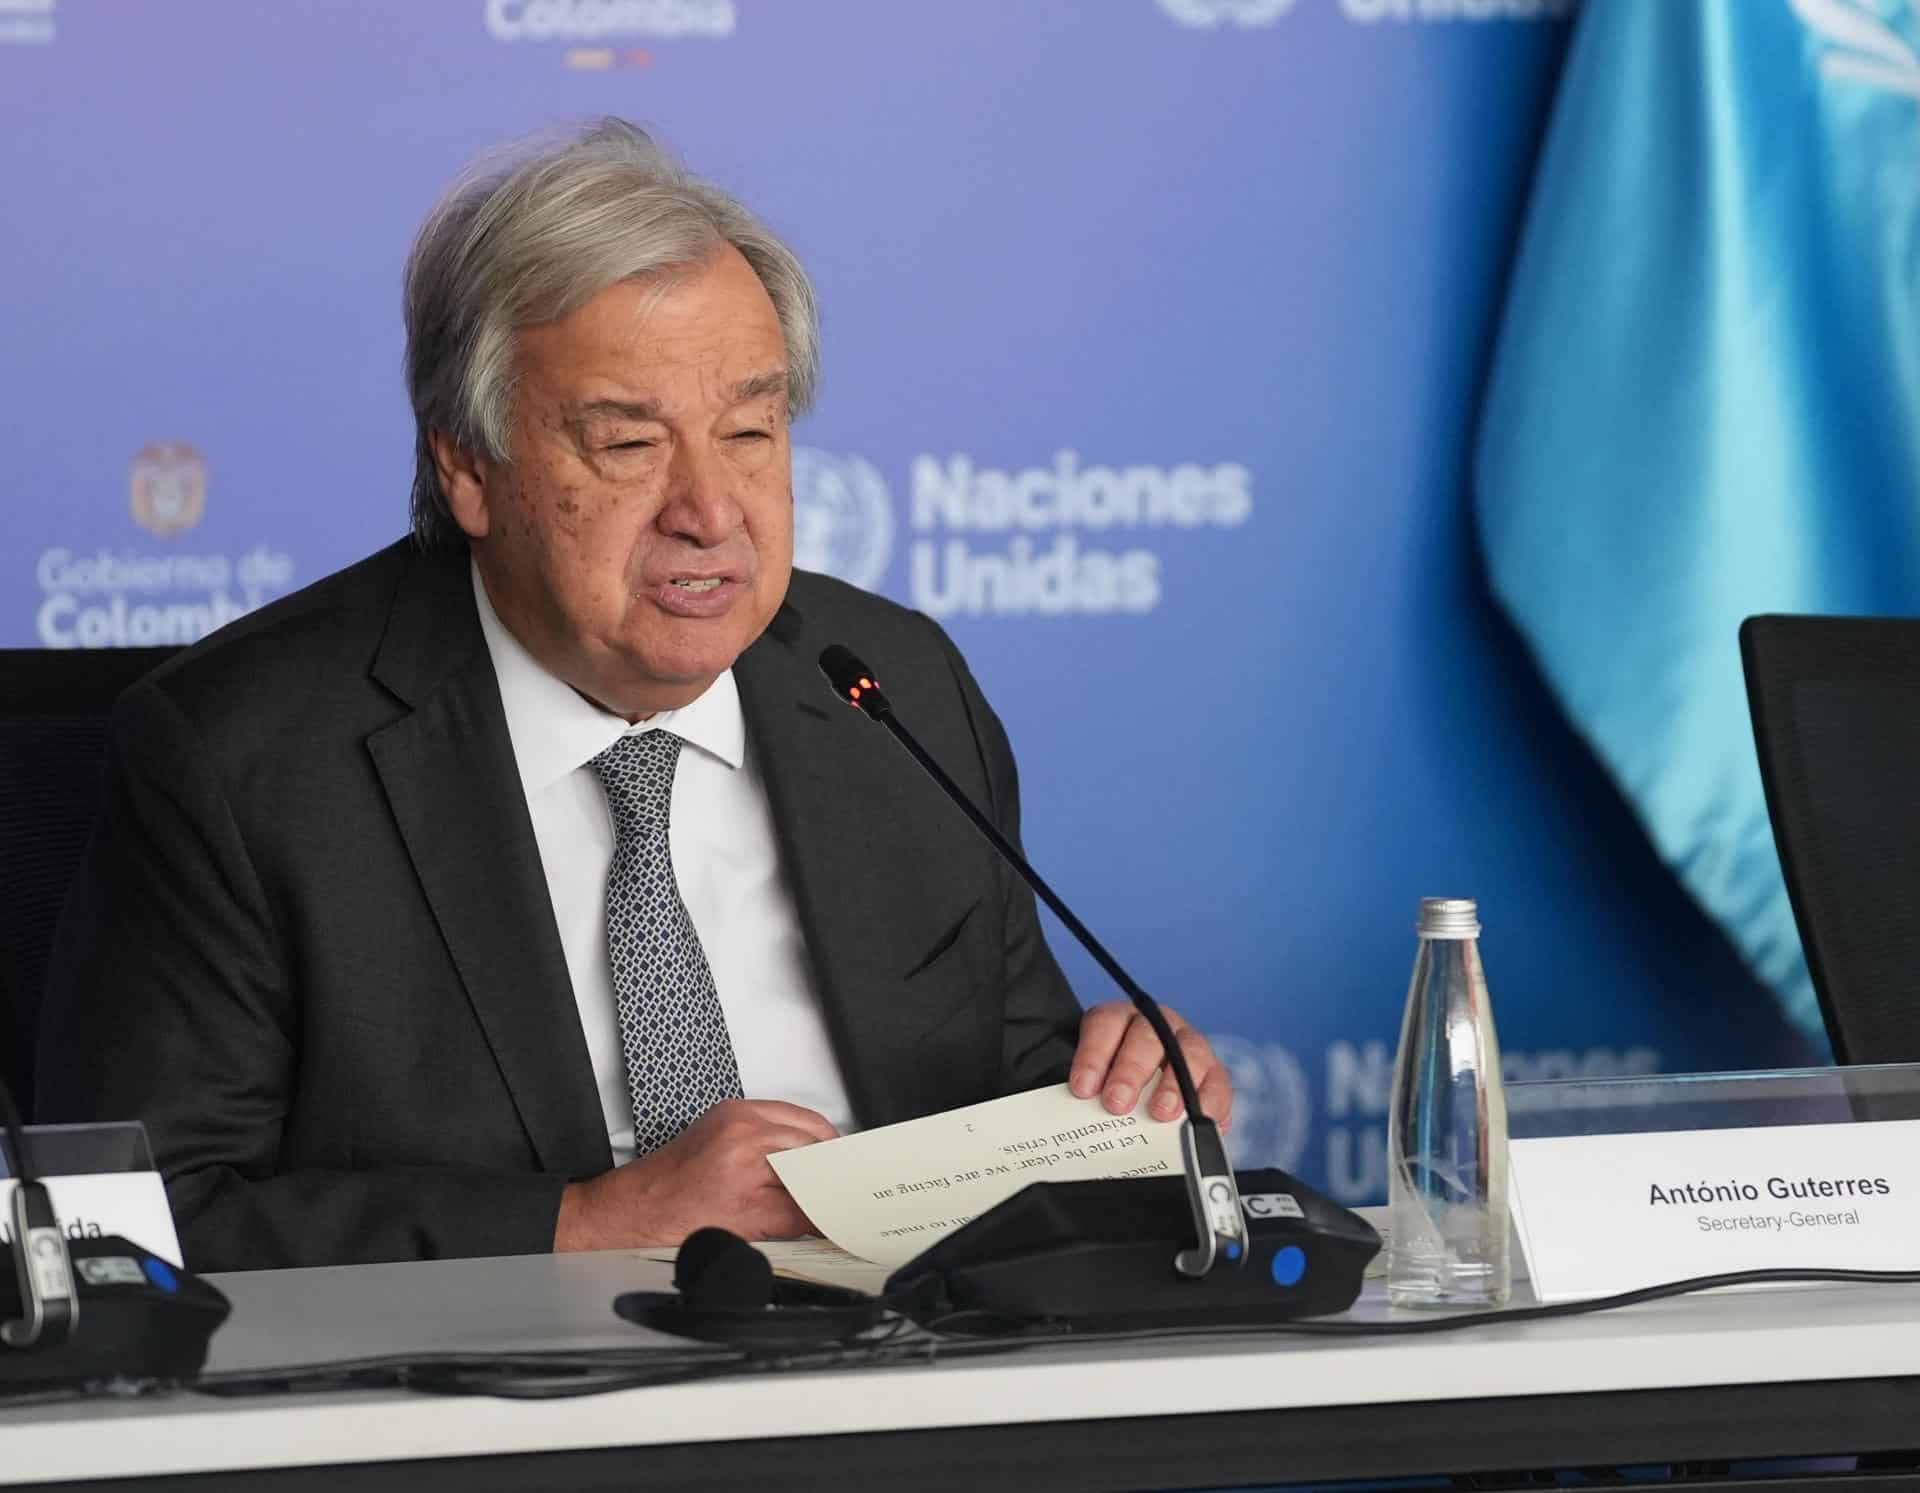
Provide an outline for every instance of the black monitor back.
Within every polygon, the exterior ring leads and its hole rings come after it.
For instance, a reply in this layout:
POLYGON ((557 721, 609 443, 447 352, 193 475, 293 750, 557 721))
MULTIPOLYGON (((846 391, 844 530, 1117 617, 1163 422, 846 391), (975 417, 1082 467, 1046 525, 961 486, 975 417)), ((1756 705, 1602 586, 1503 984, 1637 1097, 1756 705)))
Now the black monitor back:
POLYGON ((1740 634, 1751 711, 1769 812, 1792 905, 1835 1056, 1842 1063, 1920 1062, 1920 619, 1850 618, 1771 615, 1748 618, 1740 634))

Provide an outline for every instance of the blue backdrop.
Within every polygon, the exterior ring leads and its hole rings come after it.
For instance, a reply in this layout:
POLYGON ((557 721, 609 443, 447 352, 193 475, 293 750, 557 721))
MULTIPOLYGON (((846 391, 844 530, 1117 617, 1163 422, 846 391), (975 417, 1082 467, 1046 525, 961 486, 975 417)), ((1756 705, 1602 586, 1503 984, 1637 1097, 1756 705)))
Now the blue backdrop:
MULTIPOLYGON (((1474 895, 1510 1074, 1778 1065, 1808 1055, 1763 992, 1656 859, 1630 815, 1567 729, 1484 592, 1467 499, 1468 457, 1498 309, 1571 13, 1553 0, 981 0, 939 5, 880 0, 169 0, 10 0, 0 7, 0 276, 6 503, 0 509, 0 645, 174 641, 346 563, 401 532, 413 440, 400 378, 398 278, 412 230, 439 190, 475 151, 539 125, 607 111, 638 119, 791 237, 824 298, 825 388, 795 466, 801 557, 931 611, 951 628, 1006 720, 1023 764, 1030 852, 1150 986, 1216 1036, 1240 1074, 1242 1158, 1278 1159, 1354 1201, 1383 1192, 1384 1097, 1422 894, 1474 895)), ((1086 999, 1108 992, 1056 930, 1055 946, 1086 999)))

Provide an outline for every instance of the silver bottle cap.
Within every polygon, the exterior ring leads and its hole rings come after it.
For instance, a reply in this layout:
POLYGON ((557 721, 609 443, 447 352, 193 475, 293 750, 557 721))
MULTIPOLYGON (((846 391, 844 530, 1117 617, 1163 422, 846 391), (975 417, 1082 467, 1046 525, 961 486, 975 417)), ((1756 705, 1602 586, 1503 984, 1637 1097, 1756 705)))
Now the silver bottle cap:
POLYGON ((1475 900, 1459 898, 1426 898, 1421 900, 1416 932, 1422 938, 1460 940, 1477 938, 1481 931, 1475 900))

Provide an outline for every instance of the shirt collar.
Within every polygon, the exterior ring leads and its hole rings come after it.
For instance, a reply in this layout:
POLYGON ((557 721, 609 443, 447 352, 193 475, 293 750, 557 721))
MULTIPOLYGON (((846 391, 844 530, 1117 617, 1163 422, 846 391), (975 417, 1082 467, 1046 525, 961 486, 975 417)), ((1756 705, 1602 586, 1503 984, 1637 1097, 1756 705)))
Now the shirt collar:
POLYGON ((497 678, 512 746, 525 791, 531 796, 546 789, 599 754, 624 734, 664 728, 730 768, 740 768, 745 757, 745 727, 738 691, 731 669, 722 673, 697 699, 679 709, 661 712, 634 726, 591 702, 540 664, 499 618, 491 604, 476 563, 470 563, 476 608, 497 678))

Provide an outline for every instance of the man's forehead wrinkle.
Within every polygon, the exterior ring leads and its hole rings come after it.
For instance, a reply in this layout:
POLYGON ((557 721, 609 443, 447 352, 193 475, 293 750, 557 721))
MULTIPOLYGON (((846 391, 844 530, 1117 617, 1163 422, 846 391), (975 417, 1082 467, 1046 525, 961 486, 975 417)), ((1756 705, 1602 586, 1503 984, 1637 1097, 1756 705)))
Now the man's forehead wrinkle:
MULTIPOLYGON (((649 397, 634 399, 601 397, 568 402, 564 409, 567 423, 580 424, 600 417, 642 421, 656 421, 666 418, 667 406, 661 399, 649 397)), ((730 385, 724 392, 731 402, 740 403, 764 397, 784 395, 789 387, 785 369, 772 369, 753 374, 730 385)))

